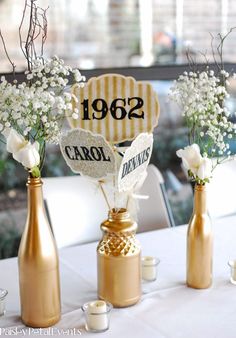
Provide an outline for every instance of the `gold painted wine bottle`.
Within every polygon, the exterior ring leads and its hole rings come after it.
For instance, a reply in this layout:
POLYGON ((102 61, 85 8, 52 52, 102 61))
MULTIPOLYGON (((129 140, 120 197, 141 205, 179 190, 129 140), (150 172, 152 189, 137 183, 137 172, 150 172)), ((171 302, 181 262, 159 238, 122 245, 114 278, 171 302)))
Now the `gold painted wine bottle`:
POLYGON ((55 242, 44 208, 42 192, 42 182, 40 178, 28 178, 27 186, 28 194, 28 212, 26 224, 21 241, 18 256, 19 276, 21 308, 21 317, 24 324, 31 327, 48 327, 58 322, 61 314, 60 293, 59 270, 58 254, 55 242))
POLYGON ((194 204, 193 213, 189 223, 187 238, 187 285, 193 288, 202 289, 210 287, 212 283, 212 266, 213 244, 213 238, 211 222, 210 218, 207 211, 207 194, 205 185, 197 185, 197 183, 195 187, 194 198, 194 204))
POLYGON ((108 219, 101 224, 101 228, 104 234, 102 239, 98 245, 97 249, 98 277, 98 297, 111 303, 115 307, 124 307, 132 305, 138 302, 141 296, 141 274, 140 251, 140 246, 135 236, 137 225, 134 221, 132 221, 129 214, 126 209, 119 209, 119 211, 113 209, 109 211, 108 219))

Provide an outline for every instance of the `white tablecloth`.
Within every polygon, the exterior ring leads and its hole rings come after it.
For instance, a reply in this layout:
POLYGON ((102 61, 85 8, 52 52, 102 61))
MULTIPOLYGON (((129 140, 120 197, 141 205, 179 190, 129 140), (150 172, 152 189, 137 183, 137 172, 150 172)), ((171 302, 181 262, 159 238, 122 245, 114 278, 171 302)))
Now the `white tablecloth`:
MULTIPOLYGON (((158 272, 158 280, 155 282, 143 284, 143 295, 141 301, 136 305, 128 308, 112 310, 111 323, 109 331, 100 334, 101 337, 107 337, 164 338, 236 338, 236 287, 229 282, 229 268, 227 263, 230 258, 236 258, 236 215, 218 220, 213 222, 214 238, 214 255, 213 266, 214 280, 211 288, 204 290, 197 290, 186 287, 185 283, 186 235, 186 226, 143 233, 138 235, 142 248, 142 255, 155 255, 161 259, 158 272)), ((62 296, 62 319, 55 327, 53 332, 56 336, 62 335, 62 328, 68 334, 68 329, 79 329, 82 335, 95 335, 84 330, 84 321, 80 307, 85 302, 96 299, 96 243, 92 243, 60 250, 60 265, 62 296)), ((8 289, 9 293, 7 300, 7 312, 5 316, 0 318, 1 335, 9 334, 8 327, 15 333, 17 328, 19 336, 27 335, 27 331, 20 332, 20 328, 26 330, 20 320, 17 263, 15 258, 0 261, 0 287, 8 289)), ((46 330, 41 332, 48 336, 53 333, 46 330)), ((76 332, 79 336, 79 331, 71 331, 71 335, 76 332)))

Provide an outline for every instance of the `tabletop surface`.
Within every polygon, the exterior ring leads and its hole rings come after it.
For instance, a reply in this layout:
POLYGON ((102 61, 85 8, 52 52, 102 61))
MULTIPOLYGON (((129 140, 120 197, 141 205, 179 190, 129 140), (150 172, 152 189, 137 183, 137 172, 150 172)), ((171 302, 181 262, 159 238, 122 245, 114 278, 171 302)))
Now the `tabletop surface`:
MULTIPOLYGON (((227 264, 228 260, 236 258, 236 216, 231 216, 213 221, 214 243, 213 274, 213 284, 211 288, 204 290, 197 290, 186 287, 185 282, 186 258, 186 235, 187 227, 183 226, 143 233, 137 235, 142 247, 142 255, 157 256, 161 260, 158 270, 158 277, 155 282, 143 283, 143 294, 140 302, 133 307, 112 310, 110 329, 104 333, 100 333, 100 337, 171 338, 236 338, 236 287, 229 282, 229 268, 227 264)), ((86 302, 97 299, 96 290, 97 279, 96 274, 96 250, 97 242, 59 250, 62 300, 62 320, 53 327, 53 336, 61 336, 63 332, 72 336, 79 335, 92 336, 97 335, 85 332, 83 315, 80 306, 86 302)), ((0 335, 9 335, 10 329, 12 336, 15 331, 20 336, 39 334, 37 331, 33 332, 26 329, 20 320, 20 313, 18 283, 17 258, 0 260, 0 288, 6 288, 9 292, 7 299, 7 314, 0 318, 0 335)), ((46 328, 43 335, 52 335, 46 328)))

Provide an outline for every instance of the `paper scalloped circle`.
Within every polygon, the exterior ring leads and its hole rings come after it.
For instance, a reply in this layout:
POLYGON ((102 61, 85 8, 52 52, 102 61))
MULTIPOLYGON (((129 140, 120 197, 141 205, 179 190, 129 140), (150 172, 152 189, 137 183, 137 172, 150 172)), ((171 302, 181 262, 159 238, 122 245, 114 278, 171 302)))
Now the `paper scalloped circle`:
POLYGON ((133 188, 138 182, 141 176, 146 170, 150 160, 152 151, 153 143, 153 135, 148 133, 142 133, 132 142, 131 146, 127 149, 125 153, 119 170, 118 177, 118 189, 120 192, 129 190, 133 188))
POLYGON ((158 122, 159 112, 159 105, 157 95, 154 91, 150 83, 146 82, 140 82, 131 77, 127 77, 117 74, 106 74, 99 77, 91 78, 83 88, 80 88, 76 85, 72 87, 72 92, 79 101, 74 103, 74 108, 79 109, 79 117, 76 121, 69 117, 69 121, 72 128, 82 128, 104 136, 107 141, 114 143, 118 143, 127 140, 132 140, 141 133, 146 132, 151 133, 158 122))
POLYGON ((103 136, 94 134, 92 132, 77 128, 69 131, 61 137, 60 147, 63 156, 67 164, 73 172, 82 174, 83 175, 98 179, 106 177, 109 174, 114 173, 115 169, 115 158, 113 150, 103 136))

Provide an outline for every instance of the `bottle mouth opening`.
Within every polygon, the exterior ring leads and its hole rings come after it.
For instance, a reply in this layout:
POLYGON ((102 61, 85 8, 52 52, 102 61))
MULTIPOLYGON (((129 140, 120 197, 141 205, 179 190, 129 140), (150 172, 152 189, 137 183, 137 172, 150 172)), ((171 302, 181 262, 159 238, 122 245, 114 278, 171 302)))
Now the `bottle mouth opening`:
POLYGON ((206 185, 196 184, 195 185, 195 190, 202 191, 206 190, 206 185))
POLYGON ((109 219, 125 219, 129 217, 130 216, 129 213, 126 208, 113 208, 110 210, 109 211, 108 215, 109 219))
POLYGON ((43 184, 41 178, 42 177, 33 178, 29 176, 27 180, 27 181, 26 185, 29 186, 41 186, 43 184))

